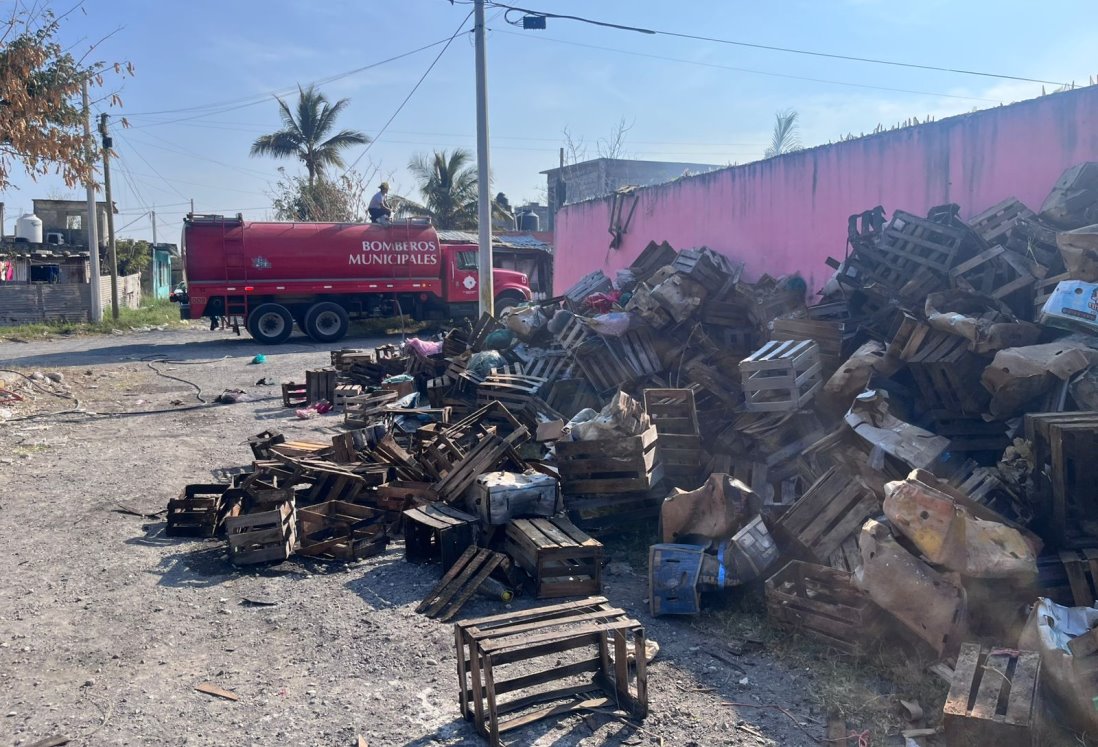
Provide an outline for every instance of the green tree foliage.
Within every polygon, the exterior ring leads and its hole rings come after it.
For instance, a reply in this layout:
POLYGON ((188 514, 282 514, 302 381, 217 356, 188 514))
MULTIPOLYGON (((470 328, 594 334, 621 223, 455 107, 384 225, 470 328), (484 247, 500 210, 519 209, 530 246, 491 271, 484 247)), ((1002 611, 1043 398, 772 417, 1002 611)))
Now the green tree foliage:
POLYGON ((775 116, 775 123, 771 143, 764 152, 764 157, 769 158, 799 150, 802 148, 799 138, 798 112, 790 109, 783 112, 777 112, 775 116))
POLYGON ((308 174, 307 183, 312 187, 328 166, 343 167, 342 151, 349 147, 369 143, 369 137, 363 133, 355 130, 344 129, 333 133, 336 119, 349 103, 349 99, 341 99, 332 105, 314 85, 304 88, 300 87, 296 110, 292 110, 286 102, 276 96, 283 129, 257 138, 251 147, 250 154, 254 156, 269 156, 277 158, 297 158, 304 164, 308 174))
POLYGON ((436 226, 443 229, 471 229, 477 227, 477 177, 472 155, 465 149, 458 148, 450 152, 435 150, 431 156, 421 154, 412 158, 408 167, 416 181, 424 201, 422 208, 432 219, 436 226))
MULTIPOLYGON (((152 260, 150 243, 144 240, 124 239, 117 239, 116 245, 119 276, 124 276, 144 272, 150 267, 152 260)), ((106 267, 106 257, 104 257, 102 266, 106 267)))
POLYGON ((70 187, 94 177, 94 167, 89 158, 83 131, 82 86, 87 81, 94 103, 122 105, 117 93, 104 93, 105 76, 133 75, 132 65, 87 61, 98 45, 92 42, 82 53, 75 44, 67 46, 58 41, 58 34, 68 15, 81 7, 80 2, 62 16, 57 16, 41 3, 16 0, 7 4, 0 19, 0 190, 7 188, 12 167, 19 163, 33 179, 54 172, 70 187))

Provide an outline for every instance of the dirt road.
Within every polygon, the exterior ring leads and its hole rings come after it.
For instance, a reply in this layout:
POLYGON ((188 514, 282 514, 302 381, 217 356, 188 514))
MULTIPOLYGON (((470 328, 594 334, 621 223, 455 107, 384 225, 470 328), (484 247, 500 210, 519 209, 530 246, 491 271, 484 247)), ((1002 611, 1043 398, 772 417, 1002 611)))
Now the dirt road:
MULTIPOLYGON (((46 418, 0 423, 0 673, 0 744, 31 745, 50 736, 68 737, 73 745, 352 745, 361 734, 371 747, 482 744, 458 711, 452 627, 414 614, 414 607, 438 577, 438 568, 406 564, 399 542, 378 558, 348 566, 293 560, 275 567, 243 572, 227 563, 222 542, 165 538, 162 521, 118 512, 120 505, 155 513, 187 483, 210 481, 216 471, 249 463, 246 437, 272 426, 294 437, 326 438, 340 429, 338 416, 299 421, 274 398, 277 388, 254 386, 261 377, 302 380, 304 369, 328 364, 328 350, 298 337, 278 348, 265 348, 224 333, 186 329, 24 344, 0 342, 0 368, 59 373, 85 409, 101 413, 143 411, 197 404, 195 387, 157 373, 193 381, 208 401, 227 388, 241 388, 262 400, 153 415, 46 418), (238 694, 236 703, 194 691, 207 681, 238 694), (249 364, 258 351, 268 356, 263 365, 249 364), (146 364, 156 355, 178 363, 146 364)), ((605 594, 643 621, 662 649, 649 670, 650 716, 639 729, 603 714, 546 722, 507 736, 509 745, 808 745, 817 743, 778 710, 728 707, 726 701, 782 705, 815 737, 823 736, 824 714, 810 708, 813 674, 789 669, 764 652, 743 654, 728 663, 709 654, 722 643, 713 634, 713 619, 651 619, 646 612, 645 568, 612 566, 605 594)), ((39 400, 12 405, 13 414, 70 409, 73 402, 39 393, 39 400)), ((468 615, 492 614, 500 606, 484 598, 465 608, 468 615)), ((380 340, 347 340, 347 347, 370 347, 380 340)))

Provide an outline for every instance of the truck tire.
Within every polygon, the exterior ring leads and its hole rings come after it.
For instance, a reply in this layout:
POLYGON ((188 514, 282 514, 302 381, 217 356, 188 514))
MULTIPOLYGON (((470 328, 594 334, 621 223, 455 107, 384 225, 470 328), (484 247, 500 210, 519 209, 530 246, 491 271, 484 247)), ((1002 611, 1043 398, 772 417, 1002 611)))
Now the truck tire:
POLYGON ((304 328, 309 337, 318 342, 327 343, 334 342, 345 337, 348 331, 350 322, 348 313, 344 308, 333 302, 321 302, 312 306, 306 313, 304 328))
POLYGON ((270 303, 265 303, 252 310, 248 316, 246 325, 249 332, 256 341, 265 344, 280 344, 289 338, 293 330, 293 318, 289 310, 280 304, 270 303))
POLYGON ((499 295, 494 302, 494 307, 495 315, 498 319, 508 309, 518 306, 526 301, 525 297, 518 293, 512 292, 506 292, 499 295))

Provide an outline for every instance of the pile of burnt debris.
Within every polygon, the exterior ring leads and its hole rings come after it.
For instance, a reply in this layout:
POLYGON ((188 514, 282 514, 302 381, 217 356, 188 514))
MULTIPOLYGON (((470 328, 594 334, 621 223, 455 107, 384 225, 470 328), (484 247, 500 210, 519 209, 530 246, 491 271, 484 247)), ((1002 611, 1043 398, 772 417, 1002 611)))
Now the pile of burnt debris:
POLYGON ((1098 164, 1088 162, 1066 172, 1037 214, 1012 198, 964 221, 957 205, 936 206, 925 217, 878 208, 850 217, 847 251, 818 303, 806 304, 807 286, 798 276, 744 281, 738 264, 704 247, 679 251, 655 241, 613 281, 599 271, 586 276, 562 296, 447 332, 441 339, 331 353, 331 367, 306 372, 306 383, 282 385, 286 407, 341 410, 347 430, 326 443, 292 442, 271 431, 252 438, 253 464, 228 484, 192 485, 169 504, 168 533, 225 534, 231 559, 238 564, 284 560, 292 554, 347 560, 378 554, 398 536, 410 561, 438 560, 444 574, 418 611, 448 621, 476 591, 501 598, 525 588, 540 597, 582 599, 457 624, 461 711, 490 739, 533 718, 517 710, 563 693, 559 679, 587 673, 568 705, 543 712, 615 707, 641 718, 646 706, 643 627, 600 597, 605 533, 632 527, 660 535, 649 556, 649 605, 653 614, 698 614, 704 593, 750 583, 764 584, 770 622, 855 656, 884 639, 941 660, 937 671, 952 682, 941 725, 907 734, 911 739, 943 729, 949 744, 1028 740, 1038 729, 1040 687, 1048 690, 1064 721, 1080 732, 1098 730, 1098 484, 1098 224, 1098 164), (592 656, 560 665, 560 653, 588 646, 592 656), (540 657, 545 672, 532 677, 530 661, 540 657))

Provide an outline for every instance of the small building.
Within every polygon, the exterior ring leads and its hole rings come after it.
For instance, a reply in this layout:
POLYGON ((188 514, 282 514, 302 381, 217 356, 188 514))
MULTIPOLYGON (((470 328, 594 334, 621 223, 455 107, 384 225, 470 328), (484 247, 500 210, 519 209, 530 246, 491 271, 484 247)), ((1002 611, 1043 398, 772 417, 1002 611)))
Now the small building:
POLYGON ((650 161, 629 159, 599 158, 563 166, 541 172, 546 175, 548 199, 547 213, 548 221, 540 226, 544 230, 554 231, 557 211, 565 205, 602 197, 611 194, 624 187, 639 187, 669 182, 684 176, 704 173, 722 168, 720 165, 676 162, 650 161))
MULTIPOLYGON (((43 223, 43 243, 51 245, 61 245, 87 247, 87 231, 88 207, 86 201, 73 200, 33 199, 33 212, 43 223)), ((107 209, 105 201, 98 201, 97 206, 97 240, 101 248, 107 246, 107 209)))
POLYGON ((178 247, 174 244, 168 243, 157 243, 152 245, 152 260, 149 269, 149 281, 147 290, 153 299, 167 299, 174 285, 173 278, 173 269, 179 257, 178 247))
POLYGON ((0 325, 47 321, 87 321, 91 301, 89 277, 90 271, 90 256, 85 247, 56 246, 45 244, 33 244, 8 237, 0 241, 0 325))

